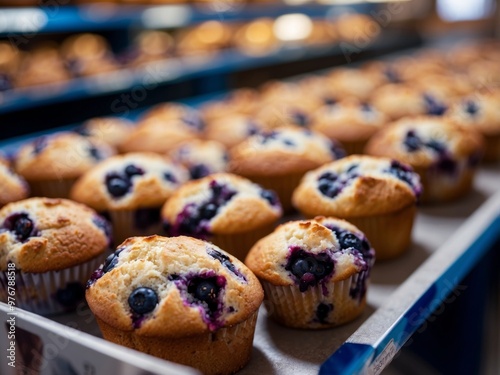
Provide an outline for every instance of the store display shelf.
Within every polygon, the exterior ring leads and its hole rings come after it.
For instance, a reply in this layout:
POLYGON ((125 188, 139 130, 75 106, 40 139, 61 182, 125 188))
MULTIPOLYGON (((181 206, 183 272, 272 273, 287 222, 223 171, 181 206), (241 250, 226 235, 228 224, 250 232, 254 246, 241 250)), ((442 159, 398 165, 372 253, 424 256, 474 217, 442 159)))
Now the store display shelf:
POLYGON ((311 3, 293 5, 282 2, 258 3, 245 4, 239 1, 227 0, 210 3, 193 5, 175 4, 150 6, 136 5, 96 4, 76 6, 62 6, 56 1, 45 6, 36 7, 0 8, 0 36, 12 38, 33 37, 33 33, 50 33, 96 31, 100 30, 119 29, 131 27, 150 28, 174 28, 187 26, 208 20, 227 21, 246 21, 261 17, 276 17, 291 13, 300 13, 313 17, 321 17, 330 12, 345 11, 347 6, 350 11, 365 13, 369 12, 384 2, 375 3, 362 1, 348 4, 331 4, 327 5, 311 3))
MULTIPOLYGON (((334 329, 318 331, 295 330, 283 327, 270 320, 264 307, 260 311, 255 337, 253 355, 250 363, 238 373, 242 375, 259 373, 283 375, 333 374, 377 374, 385 368, 405 343, 440 304, 448 300, 448 296, 500 236, 500 192, 496 191, 500 183, 500 164, 480 168, 473 192, 459 202, 433 207, 421 207, 414 229, 413 244, 406 254, 394 261, 377 263, 373 271, 366 311, 355 321, 334 329)), ((134 374, 193 374, 191 370, 101 340, 99 329, 88 307, 83 303, 75 313, 46 318, 17 309, 10 311, 6 304, 0 303, 0 319, 5 321, 15 315, 17 332, 23 330, 39 337, 45 348, 40 354, 43 375, 52 373, 62 365, 78 374, 92 373, 97 375, 109 373, 110 369, 120 369, 120 373, 134 374)), ((6 351, 7 340, 1 340, 0 350, 6 351)), ((0 328, 0 334, 7 336, 5 323, 0 328)), ((2 374, 10 374, 3 360, 2 374)))
POLYGON ((351 54, 355 51, 355 55, 364 52, 372 52, 400 48, 408 43, 408 38, 386 31, 363 48, 349 49, 350 44, 314 45, 289 45, 285 46, 265 55, 253 56, 245 54, 237 50, 224 50, 212 55, 174 58, 151 64, 139 69, 125 69, 98 75, 73 79, 67 82, 50 84, 36 87, 31 87, 0 92, 0 114, 29 109, 47 105, 88 98, 109 94, 137 90, 151 89, 161 85, 202 77, 209 77, 215 74, 228 75, 232 73, 256 68, 328 56, 341 57, 346 53, 351 54))

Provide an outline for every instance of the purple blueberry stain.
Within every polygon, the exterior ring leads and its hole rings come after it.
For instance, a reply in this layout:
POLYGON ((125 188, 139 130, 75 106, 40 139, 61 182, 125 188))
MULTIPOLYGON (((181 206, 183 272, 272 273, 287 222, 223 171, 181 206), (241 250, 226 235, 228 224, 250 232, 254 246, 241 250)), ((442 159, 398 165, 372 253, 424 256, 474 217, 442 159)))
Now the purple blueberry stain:
POLYGON ((327 252, 323 252, 316 254, 309 253, 297 246, 290 246, 288 260, 285 269, 291 273, 294 279, 298 283, 300 292, 305 292, 311 286, 315 286, 324 281, 334 273, 334 261, 327 252))
POLYGON ((279 199, 277 195, 274 191, 265 189, 262 189, 260 192, 260 196, 268 202, 271 206, 276 207, 281 207, 279 199))
POLYGON ((309 126, 311 121, 309 116, 304 112, 299 110, 293 110, 290 115, 291 115, 291 119, 294 124, 301 127, 307 127, 309 126))
POLYGON ((328 324, 328 317, 331 313, 333 310, 333 304, 320 303, 317 307, 316 309, 315 316, 317 321, 322 324, 328 324))
POLYGON ((358 234, 328 223, 324 225, 324 226, 331 230, 335 235, 339 243, 341 250, 355 249, 361 253, 363 258, 370 263, 372 259, 374 259, 375 255, 374 251, 365 236, 361 234, 358 234))
POLYGON ((318 177, 318 190, 324 195, 329 198, 334 198, 341 193, 344 188, 352 183, 352 181, 358 177, 357 169, 357 165, 350 165, 345 171, 339 174, 334 173, 329 171, 322 174, 318 177))
POLYGON ((105 234, 107 241, 108 247, 111 247, 113 244, 112 232, 112 228, 110 222, 103 217, 101 216, 94 216, 92 220, 95 226, 105 234))
POLYGON ((181 118, 181 121, 194 130, 198 132, 202 132, 205 127, 205 125, 202 119, 196 111, 190 110, 181 118))
POLYGON ((401 79, 395 70, 391 68, 387 68, 384 70, 384 74, 388 81, 392 83, 401 83, 402 81, 401 79))
POLYGON ((38 155, 47 147, 48 143, 47 137, 39 137, 33 141, 33 153, 34 155, 38 155))
POLYGON ((25 242, 31 237, 39 235, 37 231, 34 223, 27 213, 15 213, 8 216, 3 223, 2 228, 7 230, 14 234, 17 240, 21 242, 25 242))
POLYGON ((163 178, 167 181, 174 184, 178 182, 176 178, 172 172, 171 171, 167 171, 163 173, 163 178))
POLYGON ((153 289, 146 287, 138 287, 132 291, 128 298, 128 303, 131 310, 133 326, 135 329, 140 328, 144 321, 146 317, 145 315, 151 313, 155 309, 159 302, 158 297, 156 293, 153 289))
POLYGON ((418 181, 417 175, 413 172, 411 168, 403 164, 396 160, 392 160, 389 168, 387 170, 383 171, 392 175, 402 181, 408 184, 412 189, 417 197, 422 193, 422 189, 420 184, 418 181))
POLYGON ((211 270, 210 270, 198 274, 172 275, 168 277, 176 286, 184 300, 186 306, 198 308, 201 314, 202 319, 207 325, 210 331, 214 331, 223 326, 222 316, 224 309, 223 296, 226 283, 225 276, 217 275, 211 270))
POLYGON ((426 108, 426 112, 430 115, 441 116, 446 112, 447 108, 443 103, 438 100, 433 96, 425 93, 423 97, 425 102, 426 108))
POLYGON ((228 256, 224 254, 219 251, 209 247, 207 247, 207 254, 211 257, 217 260, 226 268, 236 276, 241 279, 245 281, 247 281, 245 276, 237 269, 228 256))
POLYGON ((200 204, 191 203, 187 204, 177 216, 175 222, 170 225, 169 232, 171 236, 187 235, 202 239, 207 239, 211 233, 209 230, 209 222, 217 213, 219 209, 230 201, 237 193, 227 185, 219 183, 215 179, 209 182, 210 197, 200 204))
POLYGON ((346 155, 346 153, 342 146, 336 141, 331 140, 330 152, 333 157, 334 160, 336 160, 344 158, 346 155))
POLYGON ((104 262, 98 269, 94 271, 87 282, 86 286, 87 290, 90 287, 99 279, 106 273, 110 271, 115 268, 118 263, 119 259, 119 255, 127 248, 125 247, 119 247, 116 251, 112 253, 106 258, 104 262))

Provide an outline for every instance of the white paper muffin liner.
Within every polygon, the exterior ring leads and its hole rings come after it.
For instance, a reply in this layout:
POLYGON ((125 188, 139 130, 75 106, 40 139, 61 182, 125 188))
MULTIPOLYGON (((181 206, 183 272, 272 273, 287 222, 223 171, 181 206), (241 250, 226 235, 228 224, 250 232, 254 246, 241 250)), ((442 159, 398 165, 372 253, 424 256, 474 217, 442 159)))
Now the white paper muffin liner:
MULTIPOLYGON (((361 314, 364 309, 366 302, 366 294, 361 298, 353 298, 350 294, 351 288, 356 285, 357 280, 361 273, 357 273, 352 276, 344 280, 335 282, 330 282, 323 286, 319 284, 313 287, 309 287, 305 292, 301 292, 298 285, 284 286, 277 286, 261 279, 261 283, 265 292, 265 299, 264 303, 269 316, 276 321, 282 324, 290 327, 315 329, 328 328, 340 325, 350 321, 354 319, 361 314), (320 321, 317 316, 317 309, 320 304, 331 305, 332 309, 325 318, 320 321)), ((366 280, 365 288, 368 288, 368 280, 366 280)))
POLYGON ((121 244, 126 239, 130 237, 137 236, 164 235, 161 219, 156 223, 144 229, 140 229, 135 226, 135 219, 134 217, 136 210, 118 210, 116 211, 109 211, 109 215, 113 231, 113 240, 116 245, 121 244))
MULTIPOLYGON (((13 297, 16 307, 42 315, 49 315, 63 313, 71 311, 77 307, 78 303, 84 300, 85 286, 92 273, 102 264, 108 254, 104 253, 89 261, 72 267, 57 271, 52 271, 41 273, 28 273, 20 271, 16 271, 15 284, 14 288, 15 294, 13 297), (76 291, 81 293, 80 299, 74 299, 74 303, 67 305, 62 304, 57 297, 57 291, 62 289, 75 282, 76 291)), ((8 271, 0 272, 0 301, 7 303, 8 279, 8 271)))
POLYGON ((36 197, 61 198, 69 198, 69 194, 72 187, 76 179, 60 179, 56 180, 36 181, 30 181, 29 183, 31 191, 31 196, 36 197))

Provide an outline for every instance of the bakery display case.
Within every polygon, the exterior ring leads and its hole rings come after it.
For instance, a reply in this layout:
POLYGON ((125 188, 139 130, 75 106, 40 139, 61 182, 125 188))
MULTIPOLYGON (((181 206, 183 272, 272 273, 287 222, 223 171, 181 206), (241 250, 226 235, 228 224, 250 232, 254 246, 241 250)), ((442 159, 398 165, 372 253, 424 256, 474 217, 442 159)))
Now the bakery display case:
MULTIPOLYGON (((0 117, 5 131, 0 140, 0 301, 0 349, 6 354, 0 361, 1 374, 191 374, 221 372, 244 374, 490 374, 498 369, 499 256, 500 232, 500 111, 500 78, 494 2, 483 1, 481 10, 462 9, 451 1, 346 1, 296 4, 271 2, 211 3, 120 1, 109 3, 79 1, 43 7, 30 3, 0 2, 0 56, 0 117), (85 289, 80 280, 68 283, 67 269, 34 268, 24 257, 52 246, 69 254, 90 231, 92 244, 116 240, 106 257, 96 258, 85 289), (86 232, 65 245, 58 244, 60 227, 44 228, 51 219, 86 232), (210 361, 202 356, 221 345, 227 346, 210 361), (136 255, 151 261, 138 272, 136 255), (132 236, 156 234, 168 238, 148 237, 120 242, 132 236), (26 37, 26 44, 11 44, 13 35, 26 37), (161 248, 172 248, 179 257, 171 259, 161 248), (70 198, 70 203, 30 197, 70 198), (204 343, 192 339, 201 326, 204 343), (211 240, 208 244, 178 235, 211 240), (141 336, 142 328, 158 331, 141 336), (193 248, 193 254, 181 254, 184 248, 193 248), (247 344, 253 328, 253 346, 247 344)), ((53 254, 44 256, 47 264, 62 262, 53 254)))

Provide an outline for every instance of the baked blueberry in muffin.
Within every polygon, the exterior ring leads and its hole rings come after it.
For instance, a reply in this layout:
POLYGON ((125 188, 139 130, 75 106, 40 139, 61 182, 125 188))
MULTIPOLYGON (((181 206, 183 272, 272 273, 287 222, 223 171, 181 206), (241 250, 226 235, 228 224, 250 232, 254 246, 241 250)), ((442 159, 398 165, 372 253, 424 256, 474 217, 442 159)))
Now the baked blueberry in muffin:
POLYGON ((359 155, 352 155, 343 159, 329 163, 306 174, 295 191, 292 200, 297 209, 309 218, 319 215, 339 217, 348 220, 364 232, 377 252, 377 258, 381 259, 393 257, 402 253, 410 245, 411 231, 416 210, 416 204, 422 192, 422 188, 419 177, 409 166, 388 158, 374 157, 359 155))
POLYGON ((468 129, 455 125, 448 119, 433 117, 418 117, 410 119, 402 119, 388 126, 375 135, 368 144, 366 150, 368 154, 391 157, 411 166, 420 176, 423 186, 422 202, 441 202, 457 199, 471 190, 474 173, 481 158, 483 141, 481 136, 472 129, 468 129))
POLYGON ((72 201, 63 199, 31 198, 7 204, 0 211, 0 300, 7 302, 7 287, 10 279, 8 275, 8 264, 13 264, 16 270, 16 306, 44 315, 72 311, 83 299, 83 287, 89 274, 104 258, 104 253, 108 249, 112 239, 109 224, 92 209, 72 201))
POLYGON ((105 339, 166 359, 195 367, 208 374, 229 374, 244 366, 250 356, 257 312, 263 298, 263 291, 257 279, 241 262, 214 245, 197 239, 182 236, 170 238, 152 236, 129 238, 95 271, 87 285, 86 297, 90 307, 96 317, 105 339))
POLYGON ((149 153, 131 153, 124 155, 116 156, 98 165, 79 179, 71 191, 71 198, 108 215, 111 220, 116 241, 120 242, 132 235, 160 233, 161 229, 160 211, 161 207, 177 188, 188 179, 188 173, 183 167, 166 159, 160 155, 149 153))
POLYGON ((162 215, 167 233, 173 236, 186 235, 209 240, 222 247, 242 260, 252 244, 261 236, 271 231, 274 224, 282 213, 280 202, 275 193, 236 175, 219 173, 186 184, 179 188, 165 204, 162 210, 162 215))
POLYGON ((261 281, 270 304, 270 316, 278 322, 288 326, 300 328, 327 328, 348 322, 360 314, 364 308, 370 271, 374 261, 374 252, 363 233, 354 226, 340 219, 318 217, 314 220, 289 222, 280 226, 272 233, 256 243, 246 258, 245 262, 261 281))

